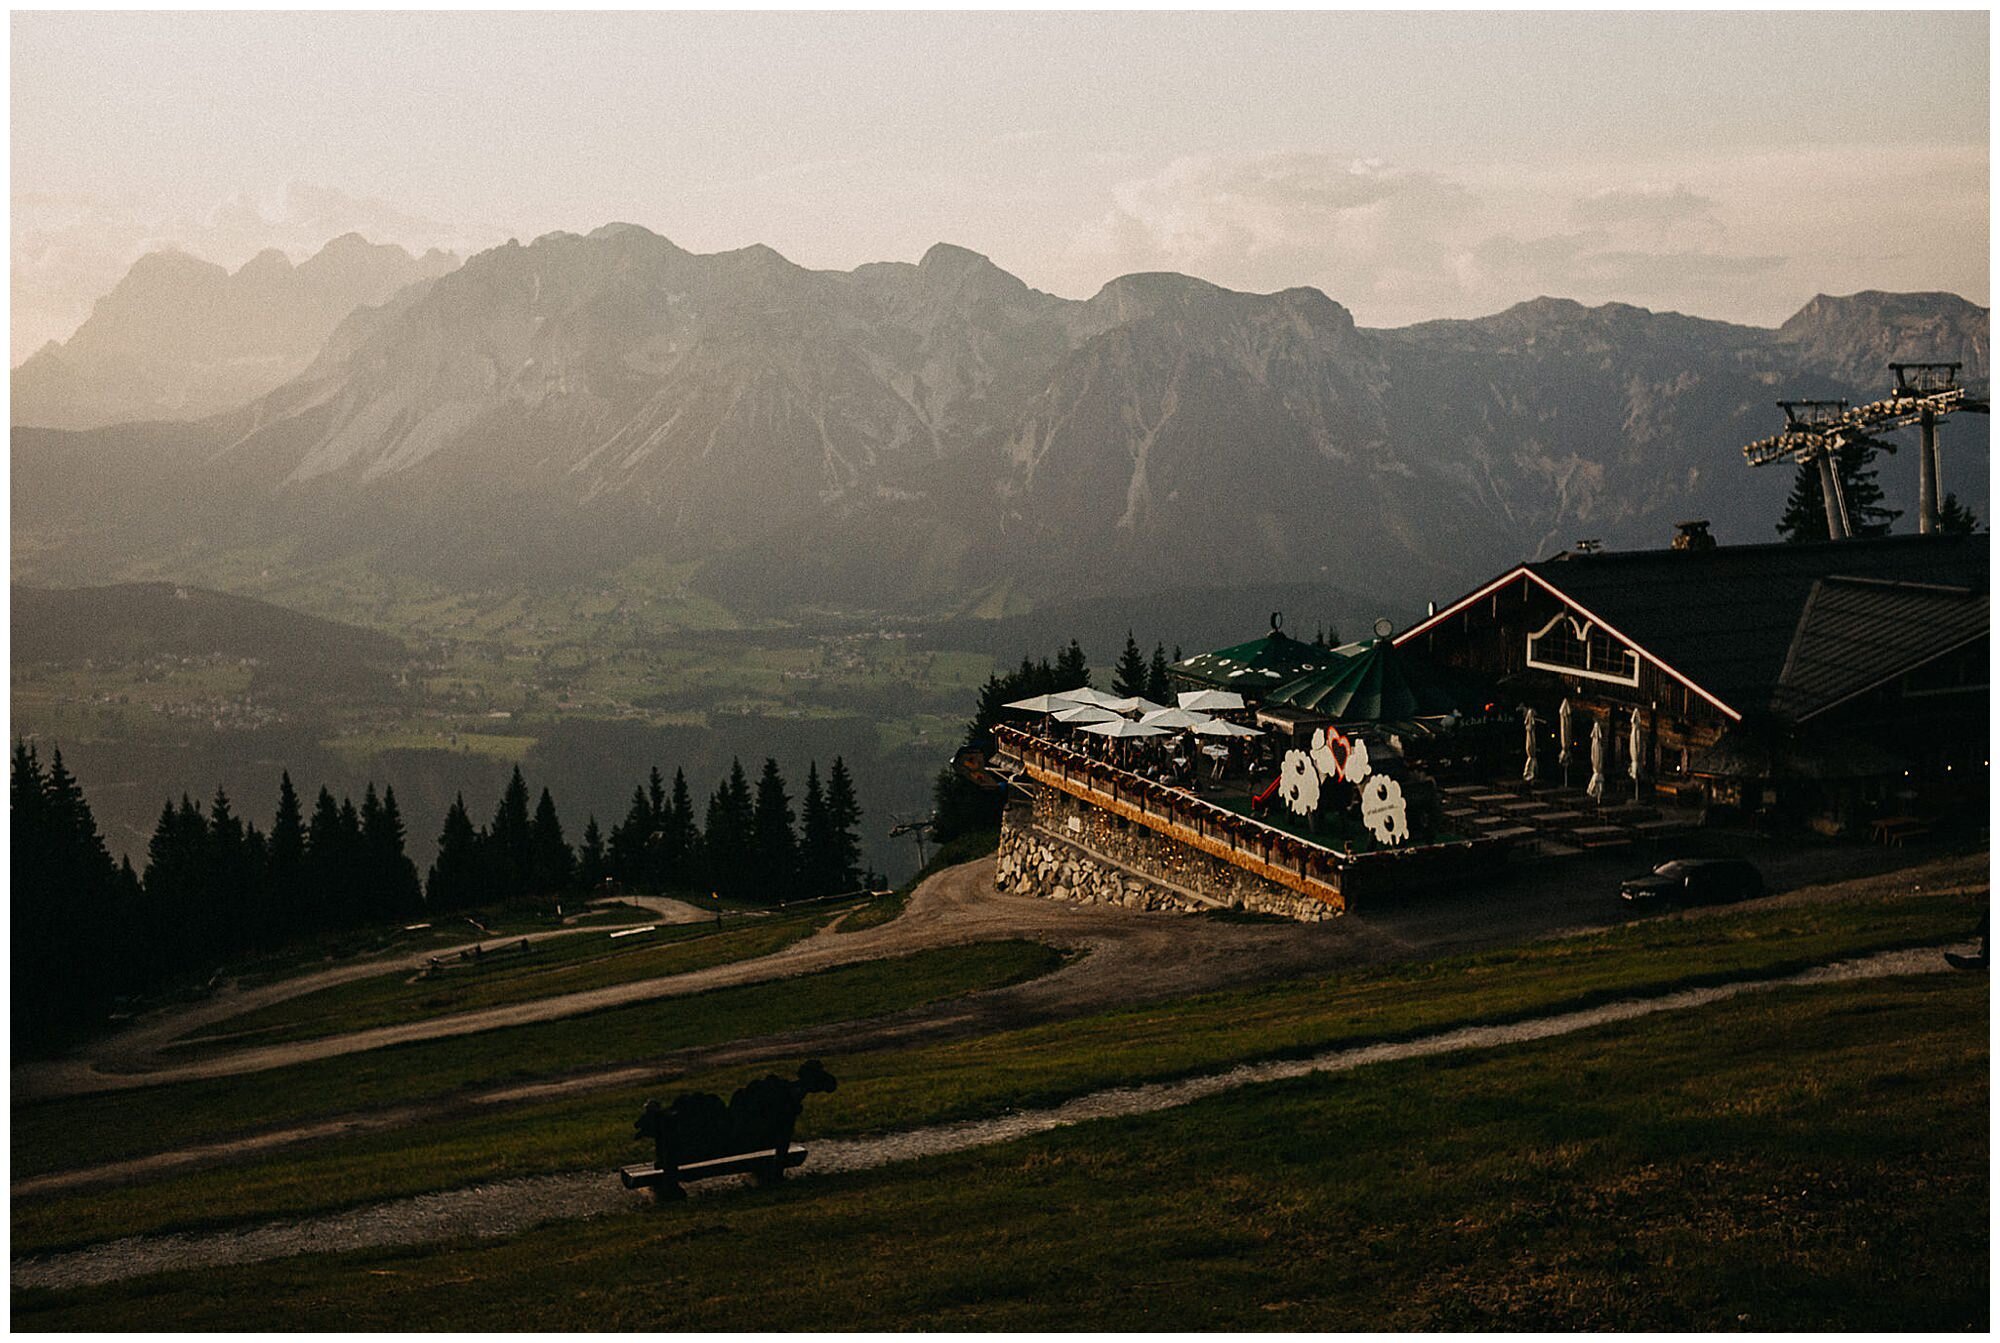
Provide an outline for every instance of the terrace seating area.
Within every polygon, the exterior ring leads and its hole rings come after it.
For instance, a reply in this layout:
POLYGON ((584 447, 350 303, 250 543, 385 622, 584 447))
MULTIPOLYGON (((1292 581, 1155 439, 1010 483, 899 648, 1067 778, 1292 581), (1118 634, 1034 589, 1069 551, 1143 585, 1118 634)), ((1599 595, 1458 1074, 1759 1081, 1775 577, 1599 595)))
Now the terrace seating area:
POLYGON ((1700 824, 1700 813, 1658 796, 1637 803, 1608 796, 1601 805, 1582 788, 1530 786, 1519 782, 1449 784, 1442 788, 1444 815, 1454 827, 1483 837, 1504 838, 1544 856, 1560 856, 1584 850, 1625 845, 1644 838, 1694 829, 1700 824))

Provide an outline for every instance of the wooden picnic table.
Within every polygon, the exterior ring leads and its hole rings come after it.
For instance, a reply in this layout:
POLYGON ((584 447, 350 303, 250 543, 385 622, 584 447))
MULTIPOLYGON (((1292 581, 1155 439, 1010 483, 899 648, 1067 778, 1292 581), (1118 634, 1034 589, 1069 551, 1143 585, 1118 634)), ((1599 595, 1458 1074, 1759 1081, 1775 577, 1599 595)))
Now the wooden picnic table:
POLYGON ((1874 840, 1882 844, 1900 847, 1905 840, 1930 833, 1928 820, 1913 816, 1898 816, 1878 818, 1870 824, 1874 840))

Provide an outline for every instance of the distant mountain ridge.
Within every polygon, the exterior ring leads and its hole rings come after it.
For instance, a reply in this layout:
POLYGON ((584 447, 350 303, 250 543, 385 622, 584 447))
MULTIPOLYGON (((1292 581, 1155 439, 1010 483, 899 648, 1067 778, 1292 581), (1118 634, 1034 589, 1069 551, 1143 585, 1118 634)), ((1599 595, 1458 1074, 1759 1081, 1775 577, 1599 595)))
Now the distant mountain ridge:
MULTIPOLYGON (((384 309, 355 313, 300 377, 245 406, 189 426, 124 425, 86 435, 15 432, 15 562, 73 581, 141 553, 283 545, 298 564, 362 553, 386 569, 468 581, 529 582, 657 554, 703 562, 699 586, 737 607, 856 607, 925 614, 965 611, 1001 593, 1032 604, 1169 587, 1321 582, 1404 604, 1454 591, 1471 575, 1595 535, 1614 547, 1663 544, 1681 517, 1711 517, 1724 540, 1767 540, 1787 483, 1781 471, 1750 472, 1735 450, 1773 428, 1775 397, 1877 395, 1890 357, 1961 359, 1971 380, 1985 377, 1988 312, 1951 295, 1820 296, 1775 332, 1632 307, 1538 299, 1485 318, 1373 331, 1317 289, 1246 295, 1174 273, 1121 276, 1084 302, 1039 293, 972 251, 940 243, 916 263, 874 263, 846 273, 802 269, 765 246, 700 256, 633 225, 495 247, 384 309)), ((1983 420, 1950 430, 1946 483, 1984 513, 1983 420)))
POLYGON ((11 373, 13 424, 82 429, 141 419, 196 419, 236 407, 273 390, 305 369, 341 321, 360 306, 379 305, 406 286, 437 278, 457 265, 456 257, 434 250, 414 258, 400 246, 372 244, 353 232, 328 242, 318 253, 296 266, 276 248, 259 253, 234 272, 172 249, 142 256, 68 341, 48 343, 11 373))

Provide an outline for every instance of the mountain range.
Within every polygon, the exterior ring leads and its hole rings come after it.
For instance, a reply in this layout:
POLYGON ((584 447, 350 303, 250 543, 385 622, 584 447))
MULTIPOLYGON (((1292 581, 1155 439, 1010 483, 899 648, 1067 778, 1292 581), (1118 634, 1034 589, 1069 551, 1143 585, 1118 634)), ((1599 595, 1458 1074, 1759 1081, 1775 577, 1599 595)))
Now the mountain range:
MULTIPOLYGON (((640 227, 619 224, 494 248, 380 306, 352 311, 297 376, 249 402, 201 419, 66 432, 20 427, 18 370, 13 493, 16 574, 43 582, 101 581, 135 559, 255 548, 299 565, 346 559, 445 581, 520 582, 617 566, 645 554, 699 562, 698 587, 737 608, 859 608, 914 614, 1020 610, 1049 602, 1187 586, 1325 582, 1394 603, 1449 596, 1488 572, 1591 536, 1613 547, 1664 545, 1676 520, 1706 516, 1724 541, 1770 540, 1790 472, 1746 468, 1737 448, 1777 427, 1776 398, 1879 396, 1891 358, 1961 360, 1968 381, 1986 378, 1988 311, 1949 294, 1819 296, 1777 330, 1542 297, 1485 318, 1371 330, 1317 289, 1248 295, 1178 274, 1128 274, 1083 301, 1037 292, 976 253, 940 243, 916 263, 872 263, 848 272, 806 270, 764 246, 697 256, 640 227)), ((1985 513, 1984 417, 1962 417, 1947 430, 1946 485, 1985 513)), ((1914 465, 1884 460, 1892 497, 1914 493, 1914 465)))
POLYGON ((415 258, 399 246, 373 244, 349 232, 296 266, 278 249, 264 250, 234 272, 176 250, 143 256, 66 342, 49 342, 12 372, 12 423, 78 429, 142 419, 197 419, 242 405, 299 375, 320 351, 337 325, 358 307, 382 304, 403 288, 432 280, 457 266, 457 257, 435 250, 415 258))

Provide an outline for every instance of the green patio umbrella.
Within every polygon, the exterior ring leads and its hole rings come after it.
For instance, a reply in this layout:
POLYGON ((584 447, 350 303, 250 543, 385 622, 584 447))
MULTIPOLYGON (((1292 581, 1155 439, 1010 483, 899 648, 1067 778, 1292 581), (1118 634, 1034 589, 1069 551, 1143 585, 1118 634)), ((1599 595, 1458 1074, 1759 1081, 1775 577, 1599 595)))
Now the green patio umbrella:
POLYGON ((1266 706, 1287 706, 1328 716, 1338 722, 1398 722, 1478 708, 1484 700, 1478 689, 1460 674, 1413 653, 1400 650, 1383 637, 1336 665, 1307 673, 1269 691, 1264 699, 1266 706))
POLYGON ((1328 649, 1292 638, 1276 627, 1260 639, 1193 656, 1173 665, 1173 673, 1204 684, 1255 698, 1303 673, 1337 663, 1340 655, 1328 649))

